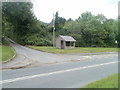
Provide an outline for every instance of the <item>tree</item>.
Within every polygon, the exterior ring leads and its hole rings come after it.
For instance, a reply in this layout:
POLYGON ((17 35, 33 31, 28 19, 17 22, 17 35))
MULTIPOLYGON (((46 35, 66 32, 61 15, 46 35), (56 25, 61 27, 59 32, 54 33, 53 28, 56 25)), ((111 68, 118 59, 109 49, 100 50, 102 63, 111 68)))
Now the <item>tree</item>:
POLYGON ((114 47, 114 41, 117 40, 118 37, 117 32, 117 21, 113 19, 107 19, 104 15, 100 14, 99 14, 96 16, 92 15, 91 12, 85 12, 87 13, 82 13, 80 17, 79 15, 79 18, 74 21, 75 20, 71 21, 72 20, 65 22, 64 28, 63 26, 63 30, 67 31, 68 33, 66 34, 73 36, 76 40, 76 45, 79 46, 91 46, 95 45, 93 46, 106 47, 114 47))
POLYGON ((19 43, 25 45, 25 44, 32 45, 51 45, 52 41, 51 43, 51 34, 49 33, 49 29, 48 29, 46 24, 45 23, 38 20, 37 19, 34 15, 34 13, 32 11, 32 6, 33 6, 31 2, 4 2, 2 7, 4 8, 2 8, 3 14, 2 12, 3 17, 3 21, 2 22, 3 26, 3 30, 4 36, 5 34, 8 38, 9 37, 19 43))
POLYGON ((56 31, 61 30, 63 27, 66 21, 66 19, 61 17, 59 17, 58 10, 55 15, 55 27, 56 31))
POLYGON ((5 30, 5 22, 7 22, 11 24, 13 28, 14 35, 16 38, 17 39, 19 40, 16 40, 22 43, 24 41, 24 37, 28 31, 30 27, 34 22, 34 15, 32 11, 32 3, 28 2, 3 2, 2 9, 3 23, 2 21, 3 25, 3 33, 5 30))
POLYGON ((102 24, 108 19, 102 14, 98 14, 96 17, 96 21, 97 20, 102 23, 100 24, 102 24))
POLYGON ((114 34, 118 32, 116 32, 117 30, 117 26, 116 28, 117 24, 116 26, 115 23, 116 21, 113 19, 108 19, 108 20, 103 23, 103 24, 106 34, 105 43, 106 41, 107 46, 109 46, 113 47, 115 44, 115 39, 118 39, 116 38, 117 36, 116 35, 118 34, 114 34))

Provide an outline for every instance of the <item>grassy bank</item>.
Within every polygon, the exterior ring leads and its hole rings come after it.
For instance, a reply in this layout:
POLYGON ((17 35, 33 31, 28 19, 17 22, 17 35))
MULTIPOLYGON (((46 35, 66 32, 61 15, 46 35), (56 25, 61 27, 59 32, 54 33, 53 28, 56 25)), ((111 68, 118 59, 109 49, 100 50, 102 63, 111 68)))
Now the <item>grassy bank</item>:
POLYGON ((115 48, 99 48, 85 47, 87 48, 83 47, 77 47, 73 49, 59 49, 52 47, 38 46, 28 46, 28 47, 38 50, 46 52, 55 53, 89 53, 102 52, 117 52, 117 49, 115 48))
POLYGON ((7 59, 11 59, 14 55, 15 53, 13 49, 9 44, 8 42, 4 40, 2 43, 1 47, 0 45, 0 50, 2 50, 2 55, 1 56, 2 58, 0 60, 1 61, 3 62, 9 60, 7 59))
MULTIPOLYGON (((89 84, 83 88, 118 88, 118 74, 114 74, 114 75, 108 77, 97 81, 89 84)), ((120 74, 119 73, 119 75, 120 75, 120 74)))

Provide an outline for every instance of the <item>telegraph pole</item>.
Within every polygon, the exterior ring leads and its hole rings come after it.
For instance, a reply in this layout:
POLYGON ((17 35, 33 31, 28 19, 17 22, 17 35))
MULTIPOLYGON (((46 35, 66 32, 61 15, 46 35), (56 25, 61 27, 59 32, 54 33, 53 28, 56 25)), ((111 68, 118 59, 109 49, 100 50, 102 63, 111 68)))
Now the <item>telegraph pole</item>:
POLYGON ((53 47, 55 47, 55 17, 53 12, 53 47))

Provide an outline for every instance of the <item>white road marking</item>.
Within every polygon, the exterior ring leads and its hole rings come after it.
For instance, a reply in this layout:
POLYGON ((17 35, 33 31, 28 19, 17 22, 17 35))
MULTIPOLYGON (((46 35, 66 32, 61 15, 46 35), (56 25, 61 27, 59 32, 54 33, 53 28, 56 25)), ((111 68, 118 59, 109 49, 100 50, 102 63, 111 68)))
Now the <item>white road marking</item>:
POLYGON ((35 75, 27 76, 16 78, 5 80, 0 81, 0 84, 13 82, 23 80, 34 78, 38 77, 47 76, 55 74, 58 74, 67 72, 79 70, 89 68, 101 66, 106 65, 112 64, 120 62, 120 61, 115 61, 117 62, 111 62, 99 64, 87 66, 74 68, 70 69, 57 71, 48 73, 39 74, 35 75))

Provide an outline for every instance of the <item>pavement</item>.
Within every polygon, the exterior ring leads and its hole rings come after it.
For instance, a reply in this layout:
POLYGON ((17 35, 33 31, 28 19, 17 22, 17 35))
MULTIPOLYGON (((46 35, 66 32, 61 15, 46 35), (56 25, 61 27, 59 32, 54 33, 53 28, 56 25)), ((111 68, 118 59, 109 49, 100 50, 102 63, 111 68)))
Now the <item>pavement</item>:
POLYGON ((118 62, 119 64, 118 58, 118 54, 116 53, 107 53, 96 55, 95 52, 93 56, 93 54, 56 54, 43 52, 31 49, 32 48, 25 47, 20 45, 16 43, 11 40, 8 40, 11 42, 11 46, 14 48, 17 54, 17 56, 11 61, 2 65, 2 81, 0 81, 0 86, 2 85, 3 88, 79 88, 83 87, 88 84, 95 81, 109 76, 113 74, 118 73, 118 62))
POLYGON ((0 86, 2 83, 3 88, 81 88, 88 84, 97 80, 99 80, 103 78, 107 77, 113 74, 118 73, 118 57, 116 56, 111 56, 113 57, 102 58, 96 59, 86 60, 75 62, 71 62, 56 64, 50 64, 43 66, 36 67, 24 68, 12 70, 4 70, 2 73, 3 78, 2 76, 3 81, 0 81, 0 86))
POLYGON ((108 57, 117 56, 117 53, 115 52, 98 53, 89 53, 73 54, 57 54, 44 52, 35 50, 24 46, 20 45, 9 39, 7 40, 9 41, 11 46, 15 49, 16 53, 16 57, 12 60, 6 63, 4 63, 2 64, 2 68, 3 70, 10 69, 14 69, 25 68, 29 67, 42 66, 50 64, 56 64, 70 62, 76 62, 86 60, 90 60, 94 58, 95 59, 102 58, 102 57, 106 58, 108 57), (98 54, 100 55, 97 55, 98 54))

